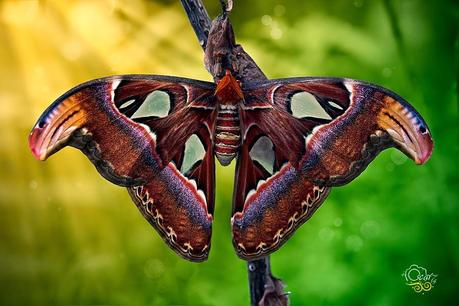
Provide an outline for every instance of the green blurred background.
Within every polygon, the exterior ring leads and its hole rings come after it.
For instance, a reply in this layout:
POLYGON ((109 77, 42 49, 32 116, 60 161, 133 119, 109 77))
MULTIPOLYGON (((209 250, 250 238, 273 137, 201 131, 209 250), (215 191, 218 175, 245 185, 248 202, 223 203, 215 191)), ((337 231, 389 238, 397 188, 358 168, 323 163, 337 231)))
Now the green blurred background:
MULTIPOLYGON (((234 165, 217 169, 217 202, 211 252, 208 262, 197 264, 184 261, 169 249, 131 203, 126 191, 103 180, 84 156, 75 149, 66 149, 43 163, 34 160, 27 144, 28 133, 42 111, 60 94, 86 80, 113 74, 140 73, 164 74, 211 80, 203 65, 203 55, 179 1, 49 1, 0 1, 0 181, 0 305, 248 305, 246 266, 235 254, 231 246, 230 213, 234 165)), ((358 179, 347 186, 334 189, 322 207, 272 258, 273 273, 287 283, 292 305, 457 305, 459 298, 458 160, 459 152, 458 84, 459 12, 457 1, 386 0, 320 1, 236 0, 232 18, 237 38, 270 78, 297 76, 343 76, 366 80, 390 88, 411 102, 430 126, 435 142, 434 154, 426 165, 419 167, 393 148, 383 152, 358 179), (417 264, 438 275, 438 282, 431 291, 419 295, 406 285, 401 273, 412 264, 417 264)), ((204 1, 213 17, 219 12, 218 0, 204 1)))

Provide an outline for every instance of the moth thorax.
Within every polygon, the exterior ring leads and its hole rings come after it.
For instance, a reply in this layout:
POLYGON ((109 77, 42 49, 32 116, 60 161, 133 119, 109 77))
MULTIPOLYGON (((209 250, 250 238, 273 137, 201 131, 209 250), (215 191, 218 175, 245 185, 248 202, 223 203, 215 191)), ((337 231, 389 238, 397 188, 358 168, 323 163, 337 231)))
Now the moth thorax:
POLYGON ((220 104, 216 123, 215 138, 215 153, 220 163, 224 166, 229 165, 232 160, 236 157, 239 148, 241 135, 240 125, 240 121, 238 113, 238 106, 233 104, 220 104))

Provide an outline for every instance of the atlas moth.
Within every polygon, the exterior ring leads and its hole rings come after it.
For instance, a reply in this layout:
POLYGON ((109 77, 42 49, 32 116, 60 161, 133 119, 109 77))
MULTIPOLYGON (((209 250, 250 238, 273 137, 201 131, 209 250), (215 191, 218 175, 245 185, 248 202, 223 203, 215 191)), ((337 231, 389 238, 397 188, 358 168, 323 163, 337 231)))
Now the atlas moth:
POLYGON ((210 248, 215 195, 215 157, 224 166, 237 159, 231 219, 234 249, 241 258, 251 260, 267 256, 281 246, 318 208, 330 192, 331 187, 343 185, 355 179, 383 149, 395 146, 418 164, 426 163, 434 145, 425 121, 411 105, 393 92, 375 85, 350 79, 306 77, 267 80, 256 64, 235 40, 227 9, 212 22, 205 49, 205 65, 214 78, 214 83, 176 77, 153 75, 120 75, 93 80, 75 87, 60 97, 42 114, 29 136, 30 148, 37 159, 44 160, 65 146, 74 146, 85 154, 103 177, 115 184, 126 187, 138 209, 176 253, 191 261, 207 260, 210 248))

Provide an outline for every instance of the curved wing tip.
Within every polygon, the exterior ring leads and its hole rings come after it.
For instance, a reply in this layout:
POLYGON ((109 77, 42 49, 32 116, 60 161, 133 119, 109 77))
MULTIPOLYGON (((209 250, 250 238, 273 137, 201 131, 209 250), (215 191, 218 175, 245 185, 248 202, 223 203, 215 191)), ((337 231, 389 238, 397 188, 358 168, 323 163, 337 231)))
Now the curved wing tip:
POLYGON ((420 151, 415 158, 415 163, 418 165, 422 165, 426 163, 430 158, 433 152, 433 141, 429 136, 429 138, 425 140, 422 144, 421 150, 420 151))
POLYGON ((43 131, 44 127, 40 127, 39 128, 38 123, 33 129, 29 135, 28 139, 29 145, 30 150, 31 150, 33 155, 37 160, 42 161, 46 160, 47 158, 46 150, 44 150, 42 144, 40 140, 40 137, 43 131))

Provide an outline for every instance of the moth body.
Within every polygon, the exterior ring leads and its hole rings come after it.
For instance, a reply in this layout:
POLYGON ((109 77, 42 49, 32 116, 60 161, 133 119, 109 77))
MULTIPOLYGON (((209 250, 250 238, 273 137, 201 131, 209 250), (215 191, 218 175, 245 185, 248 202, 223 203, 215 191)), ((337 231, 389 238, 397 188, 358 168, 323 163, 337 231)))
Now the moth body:
POLYGON ((232 160, 236 157, 240 145, 241 131, 239 113, 239 105, 243 98, 242 91, 239 84, 236 79, 232 76, 231 72, 227 69, 225 77, 218 81, 215 93, 218 103, 218 113, 216 121, 215 138, 215 154, 220 163, 224 166, 229 165, 232 160))
POLYGON ((240 128, 240 121, 238 111, 238 107, 228 104, 222 104, 225 109, 221 108, 219 109, 216 123, 215 136, 215 153, 220 163, 224 166, 228 165, 236 156, 239 148, 241 135, 240 128))

